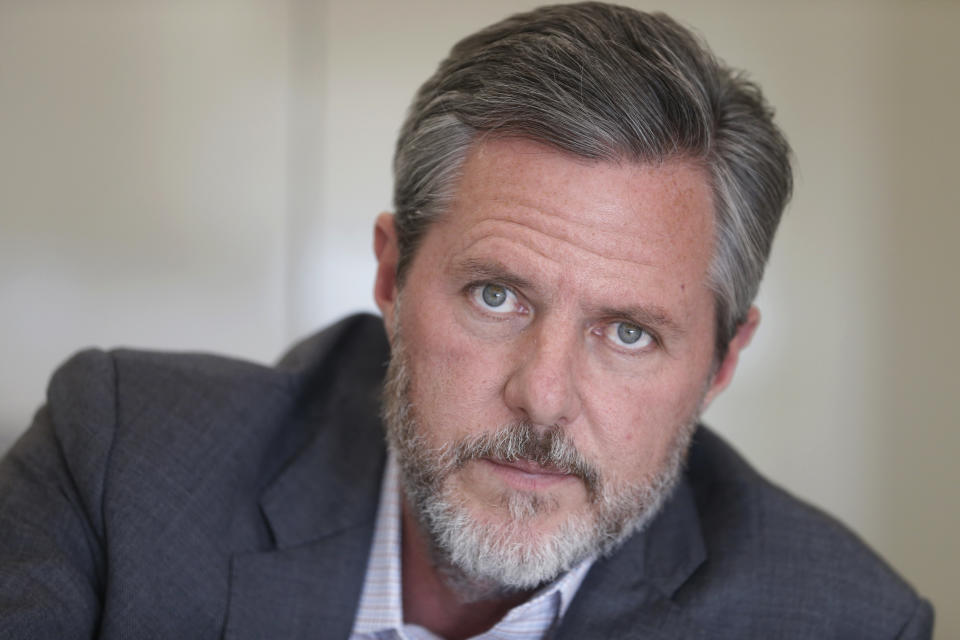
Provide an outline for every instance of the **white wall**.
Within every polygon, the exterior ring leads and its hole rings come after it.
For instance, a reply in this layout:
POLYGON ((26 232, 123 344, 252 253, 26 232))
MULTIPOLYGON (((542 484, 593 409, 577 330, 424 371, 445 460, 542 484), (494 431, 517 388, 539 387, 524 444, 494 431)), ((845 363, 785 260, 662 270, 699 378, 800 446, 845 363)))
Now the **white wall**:
POLYGON ((287 19, 271 2, 99 2, 0 0, 0 349, 0 425, 6 435, 21 429, 42 399, 45 381, 55 365, 81 346, 126 344, 182 349, 213 349, 262 358, 271 357, 284 341, 285 208, 286 204, 287 19))
MULTIPOLYGON (((352 308, 372 308, 370 227, 374 214, 389 207, 392 141, 413 91, 457 38, 530 2, 269 2, 37 2, 0 0, 0 378, 0 426, 10 435, 25 424, 54 365, 81 344, 129 344, 224 351, 269 361, 285 343, 352 308)), ((957 294, 960 197, 953 185, 960 135, 957 124, 960 3, 904 3, 893 0, 796 3, 672 1, 669 11, 697 28, 729 63, 747 68, 765 88, 797 153, 797 191, 782 227, 759 301, 765 319, 730 391, 712 407, 706 419, 729 437, 761 470, 802 497, 816 501, 854 527, 938 606, 938 638, 960 637, 960 616, 953 591, 960 535, 957 411, 960 304, 957 294)))

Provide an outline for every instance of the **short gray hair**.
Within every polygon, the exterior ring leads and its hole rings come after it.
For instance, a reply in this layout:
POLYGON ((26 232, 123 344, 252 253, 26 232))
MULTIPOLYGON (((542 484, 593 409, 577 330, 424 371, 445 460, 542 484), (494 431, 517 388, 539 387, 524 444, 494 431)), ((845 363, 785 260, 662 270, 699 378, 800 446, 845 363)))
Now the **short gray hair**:
POLYGON ((695 35, 665 14, 649 14, 618 6, 592 2, 544 7, 510 17, 460 41, 418 92, 400 133, 394 160, 396 225, 400 252, 398 278, 401 283, 424 232, 451 201, 467 152, 479 136, 514 136, 535 140, 584 158, 652 163, 678 158, 699 163, 710 175, 715 203, 715 249, 710 268, 710 285, 716 296, 716 353, 721 359, 756 295, 775 232, 792 189, 790 149, 757 85, 717 59, 695 35))

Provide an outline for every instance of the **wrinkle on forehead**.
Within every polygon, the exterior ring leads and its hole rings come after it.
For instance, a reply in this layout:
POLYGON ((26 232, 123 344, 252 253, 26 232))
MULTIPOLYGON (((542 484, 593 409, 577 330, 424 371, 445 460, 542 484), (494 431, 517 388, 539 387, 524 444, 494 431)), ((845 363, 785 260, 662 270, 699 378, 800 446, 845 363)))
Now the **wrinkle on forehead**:
POLYGON ((612 286, 622 287, 624 282, 641 278, 644 270, 655 270, 660 266, 651 261, 642 261, 636 256, 618 258, 611 256, 609 251, 595 251, 578 243, 574 240, 547 234, 522 223, 501 219, 487 219, 473 227, 452 245, 448 256, 450 263, 490 261, 511 265, 513 269, 534 270, 540 283, 552 287, 579 284, 599 288, 604 279, 612 286))
POLYGON ((585 160, 527 140, 500 139, 479 144, 469 154, 451 212, 460 219, 455 223, 463 233, 457 240, 457 252, 495 235, 521 240, 546 259, 567 261, 572 266, 604 267, 603 271, 637 267, 674 268, 679 254, 694 255, 705 272, 713 251, 713 217, 712 194, 706 173, 693 161, 677 160, 654 165, 585 160))
POLYGON ((595 264, 599 261, 625 266, 640 265, 655 267, 659 264, 649 250, 649 245, 632 245, 622 242, 625 236, 583 225, 581 230, 568 228, 563 224, 554 224, 553 216, 536 214, 522 219, 506 217, 488 217, 475 224, 464 236, 461 250, 465 250, 471 246, 500 237, 528 243, 530 247, 547 259, 563 258, 586 264, 595 264))
POLYGON ((643 263, 654 261, 628 249, 647 250, 670 249, 674 243, 709 238, 708 252, 712 250, 713 222, 713 194, 708 175, 698 163, 684 159, 671 160, 657 165, 582 159, 529 140, 499 139, 477 144, 468 156, 451 210, 465 217, 511 220, 528 226, 544 234, 602 255, 643 263))

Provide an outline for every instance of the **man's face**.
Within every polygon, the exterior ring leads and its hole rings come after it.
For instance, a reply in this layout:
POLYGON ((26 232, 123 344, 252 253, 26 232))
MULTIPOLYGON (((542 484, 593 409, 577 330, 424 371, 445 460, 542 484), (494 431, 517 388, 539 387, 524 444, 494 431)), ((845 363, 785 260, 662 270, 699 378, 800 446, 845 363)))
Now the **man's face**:
MULTIPOLYGON (((658 166, 586 161, 525 140, 501 139, 476 144, 466 160, 455 199, 441 219, 427 231, 410 266, 398 305, 395 238, 389 216, 378 220, 377 252, 381 263, 375 292, 391 334, 395 362, 406 369, 389 402, 407 411, 407 426, 417 441, 397 448, 408 484, 418 465, 435 465, 419 483, 456 513, 455 521, 489 529, 501 549, 540 548, 559 535, 584 537, 585 528, 618 517, 622 531, 638 521, 676 474, 693 424, 704 402, 723 386, 713 378, 715 298, 707 283, 713 244, 712 196, 706 173, 688 162, 668 162, 658 166)), ((605 531, 589 544, 601 547, 616 532, 605 531)))

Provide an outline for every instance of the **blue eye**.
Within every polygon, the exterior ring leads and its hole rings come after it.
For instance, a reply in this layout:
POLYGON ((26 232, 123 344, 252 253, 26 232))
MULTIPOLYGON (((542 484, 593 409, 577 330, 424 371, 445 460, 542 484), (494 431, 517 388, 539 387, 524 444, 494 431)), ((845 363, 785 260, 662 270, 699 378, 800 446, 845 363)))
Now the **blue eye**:
POLYGON ((487 283, 473 286, 470 291, 470 297, 481 309, 498 314, 504 314, 520 312, 523 308, 514 292, 505 286, 493 283, 487 283))
POLYGON ((624 323, 617 323, 617 334, 619 339, 626 344, 633 344, 639 341, 643 334, 643 330, 638 327, 624 323))
POLYGON ((484 302, 490 307, 498 307, 504 304, 507 299, 507 291, 503 286, 492 284, 486 284, 481 291, 481 295, 484 302))
POLYGON ((650 346, 653 342, 653 337, 648 331, 637 325, 626 322, 615 322, 608 325, 604 332, 606 337, 613 342, 617 346, 631 350, 641 350, 650 346))

